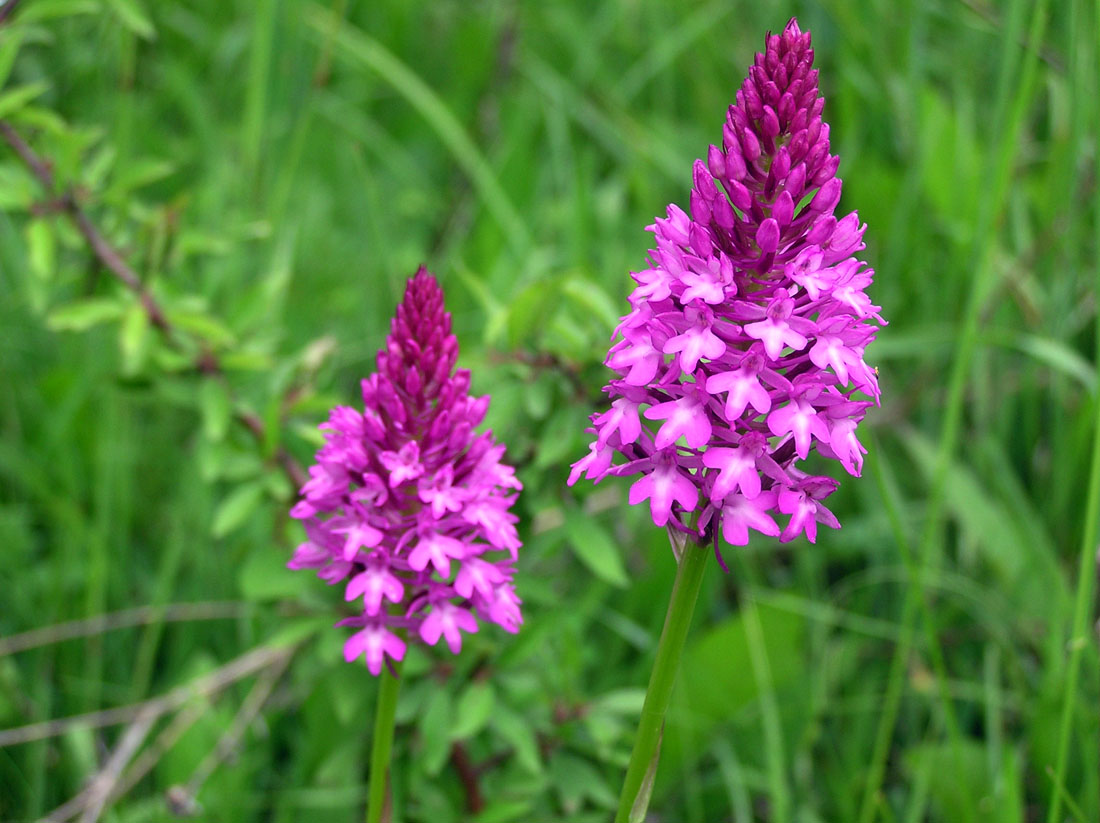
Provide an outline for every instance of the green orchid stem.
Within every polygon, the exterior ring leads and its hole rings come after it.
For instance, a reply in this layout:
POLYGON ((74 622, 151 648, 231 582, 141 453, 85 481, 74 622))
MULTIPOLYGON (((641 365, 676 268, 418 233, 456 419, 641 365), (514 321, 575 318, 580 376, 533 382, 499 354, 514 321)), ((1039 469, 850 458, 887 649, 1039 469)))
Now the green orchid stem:
POLYGON ((367 816, 367 823, 379 823, 392 821, 392 813, 383 818, 386 811, 390 784, 389 771, 395 723, 395 713, 400 685, 400 674, 402 661, 392 661, 393 671, 384 668, 380 677, 380 685, 376 709, 369 778, 369 800, 367 816))
POLYGON ((642 711, 634 747, 624 782, 615 823, 635 823, 644 819, 656 770, 663 724, 704 573, 708 552, 706 548, 670 530, 670 537, 679 556, 679 564, 642 711))

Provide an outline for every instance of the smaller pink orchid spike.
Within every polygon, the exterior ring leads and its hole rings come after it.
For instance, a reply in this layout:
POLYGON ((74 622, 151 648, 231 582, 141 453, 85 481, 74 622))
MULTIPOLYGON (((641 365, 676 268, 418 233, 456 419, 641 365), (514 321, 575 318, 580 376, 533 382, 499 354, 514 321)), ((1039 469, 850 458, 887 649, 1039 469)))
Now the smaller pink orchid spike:
POLYGON ((469 397, 470 372, 455 369, 458 347, 437 281, 423 266, 409 282, 384 347, 377 355, 377 372, 361 382, 364 410, 337 406, 321 428, 326 438, 291 516, 303 520, 308 540, 298 547, 287 567, 317 569, 318 576, 328 584, 345 583, 345 600, 356 602, 361 613, 338 622, 359 629, 344 644, 347 661, 365 657, 370 673, 378 676, 386 659, 403 660, 407 637, 434 646, 442 638, 453 653, 461 651, 463 633, 476 633, 480 618, 515 633, 523 620, 512 580, 520 544, 510 509, 522 487, 512 468, 500 462, 505 449, 488 432, 475 433, 489 406, 489 397, 469 397))

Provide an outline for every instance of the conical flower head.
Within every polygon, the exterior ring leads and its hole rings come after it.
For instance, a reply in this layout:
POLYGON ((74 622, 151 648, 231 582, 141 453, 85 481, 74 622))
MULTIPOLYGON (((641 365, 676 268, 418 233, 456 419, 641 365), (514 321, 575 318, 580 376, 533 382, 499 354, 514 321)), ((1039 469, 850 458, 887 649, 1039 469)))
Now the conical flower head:
POLYGON ((859 475, 865 451, 854 433, 867 408, 879 399, 876 372, 863 361, 864 350, 884 322, 864 292, 874 272, 854 255, 863 249, 863 227, 855 211, 838 220, 833 214, 841 195, 837 156, 832 156, 809 35, 792 19, 780 35, 769 34, 726 116, 721 145, 711 145, 705 162, 695 161, 689 213, 672 204, 650 229, 657 240, 647 269, 633 274, 636 285, 605 363, 616 373, 605 389, 612 401, 610 410, 592 416, 594 439, 588 455, 573 465, 571 485, 583 474, 597 482, 607 475, 641 475, 630 490, 631 503, 648 502, 654 522, 691 532, 683 515, 697 512, 697 533, 743 546, 751 529, 789 541, 801 533, 814 542, 818 523, 840 526, 822 502, 838 485, 833 480, 808 474, 800 465, 813 451, 838 461, 850 474, 859 475), (774 516, 790 516, 782 529, 774 516), (627 459, 616 466, 616 453, 627 459))
POLYGON ((408 637, 434 646, 442 637, 454 654, 461 650, 463 632, 477 632, 479 618, 516 632, 522 620, 512 580, 520 544, 510 509, 521 487, 511 468, 500 462, 505 449, 487 432, 475 432, 488 410, 489 397, 469 397, 470 372, 455 369, 458 347, 437 281, 422 267, 409 282, 383 349, 378 352, 376 373, 362 381, 363 410, 338 406, 321 427, 326 439, 291 515, 304 521, 307 540, 298 547, 288 567, 313 569, 329 584, 343 583, 346 601, 353 602, 358 613, 339 622, 359 629, 344 645, 347 660, 365 657, 371 673, 378 675, 386 658, 403 659, 408 637))

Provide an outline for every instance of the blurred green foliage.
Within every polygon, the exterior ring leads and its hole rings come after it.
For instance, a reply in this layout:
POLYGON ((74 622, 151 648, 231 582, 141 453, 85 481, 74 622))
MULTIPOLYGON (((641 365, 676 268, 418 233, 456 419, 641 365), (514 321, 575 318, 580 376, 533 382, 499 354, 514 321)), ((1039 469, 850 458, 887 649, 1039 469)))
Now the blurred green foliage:
POLYGON ((1097 390, 1097 12, 1082 2, 825 0, 819 3, 518 2, 22 0, 0 30, 0 114, 49 165, 57 187, 48 193, 7 145, 0 156, 0 730, 138 703, 213 675, 225 688, 190 694, 143 729, 137 713, 99 729, 81 721, 0 750, 0 820, 36 820, 79 793, 130 736, 138 746, 118 774, 148 770, 103 812, 102 820, 135 823, 200 809, 203 821, 360 819, 375 685, 363 668, 342 662, 339 593, 282 568, 300 534, 284 515, 293 493, 285 457, 308 461, 328 406, 355 401, 406 278, 423 261, 442 279, 476 392, 493 394, 490 421, 525 484, 519 589, 527 622, 518 637, 484 630, 461 655, 412 653, 398 711, 395 786, 399 820, 607 821, 614 806, 675 566, 664 535, 625 503, 626 482, 565 488, 567 465, 585 452, 584 420, 599 401, 608 336, 649 243, 644 227, 672 201, 687 206, 691 160, 704 155, 763 36, 796 12, 813 36, 848 208, 859 208, 877 276, 872 295, 891 322, 869 354, 881 369, 884 406, 868 416, 869 467, 832 499, 844 530, 821 535, 816 546, 759 541, 709 569, 666 733, 653 819, 684 821, 1041 821, 1059 791, 1065 820, 1095 821, 1100 813, 1097 638, 1071 631, 1085 533, 1097 390), (65 210, 71 195, 164 308, 173 333, 162 334, 137 299, 94 256, 65 210), (111 613, 113 623, 65 640, 61 624, 111 613), (269 657, 239 678, 225 665, 254 650, 269 657), (1084 669, 1074 685, 1067 659, 1075 648, 1084 669))

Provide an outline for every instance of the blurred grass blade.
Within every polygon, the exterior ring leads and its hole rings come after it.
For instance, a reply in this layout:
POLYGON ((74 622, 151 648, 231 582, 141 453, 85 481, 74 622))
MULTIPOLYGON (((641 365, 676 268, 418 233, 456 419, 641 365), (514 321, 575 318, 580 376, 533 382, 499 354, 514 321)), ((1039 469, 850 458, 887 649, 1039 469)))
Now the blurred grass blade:
POLYGON ((416 108, 435 131, 483 197, 486 206, 496 219, 517 251, 525 250, 530 242, 530 234, 523 220, 489 164, 445 102, 416 73, 378 41, 322 7, 310 4, 304 12, 305 20, 321 42, 331 36, 339 52, 375 72, 416 108))
POLYGON ((262 155, 267 95, 276 17, 274 0, 259 0, 252 5, 253 23, 243 122, 243 151, 245 166, 254 176, 259 168, 262 155))
POLYGON ((0 89, 6 84, 17 56, 20 50, 23 38, 21 29, 15 29, 6 33, 4 37, 0 39, 0 89))
POLYGON ((19 111, 28 103, 41 95, 50 88, 50 83, 39 81, 10 89, 0 95, 0 117, 7 117, 19 111))
POLYGON ((746 592, 745 603, 742 609, 753 677, 758 689, 765 743, 765 753, 769 795, 774 811, 774 820, 778 823, 786 823, 791 820, 792 800, 786 769, 786 759, 781 717, 765 638, 754 595, 751 590, 746 592))
MULTIPOLYGON (((1068 653, 1069 657, 1062 703, 1056 763, 1051 777, 1055 787, 1051 797, 1047 823, 1058 823, 1063 800, 1065 780, 1068 767, 1070 742, 1074 729, 1074 716, 1078 701, 1078 682, 1085 648, 1095 650, 1095 635, 1090 638, 1089 625, 1093 609, 1095 577, 1100 557, 1098 544, 1100 524, 1100 395, 1093 394, 1094 419, 1092 429, 1093 443, 1084 521, 1078 567, 1078 575, 1068 653)), ((1095 247, 1095 294, 1100 296, 1100 211, 1095 211, 1094 226, 1098 243, 1095 247)), ((1096 381, 1100 386, 1100 316, 1094 316, 1096 381)), ((1095 209, 1100 209, 1100 191, 1094 194, 1095 209)), ((1095 5, 1096 21, 1100 19, 1100 0, 1095 5)), ((1095 157, 1097 173, 1100 173, 1100 152, 1095 157)), ((1100 67, 1100 46, 1096 57, 1100 67)))
POLYGON ((1063 342, 1052 338, 1037 335, 1015 333, 1006 343, 1040 363, 1073 379, 1082 385, 1091 393, 1095 393, 1097 389, 1097 376, 1094 366, 1083 356, 1063 342))
POLYGON ((121 24, 137 36, 150 41, 156 39, 156 30, 147 13, 138 0, 108 0, 108 4, 121 24))
POLYGON ((58 18, 79 15, 90 15, 102 13, 102 4, 97 0, 37 0, 33 2, 26 2, 18 11, 18 22, 24 24, 34 22, 40 22, 58 18))
MULTIPOLYGON (((976 247, 973 254, 975 275, 971 283, 948 384, 948 395, 942 420, 940 437, 924 529, 921 536, 920 553, 922 562, 927 562, 938 545, 943 509, 947 474, 959 438, 966 387, 978 343, 981 314, 994 279, 992 260, 993 234, 990 230, 1005 204, 1012 161, 1016 154, 1019 134, 1032 96, 1039 49, 1047 23, 1046 0, 1038 0, 1034 7, 1027 51, 1021 72, 1022 76, 1010 112, 1006 91, 1013 68, 1017 47, 1013 38, 1005 37, 1000 80, 1000 90, 992 135, 1000 135, 996 150, 990 153, 988 175, 993 189, 982 199, 975 236, 976 247)), ((1011 3, 1010 18, 1016 20, 1023 6, 1022 0, 1011 3)))
POLYGON ((667 69, 674 60, 685 52, 702 36, 714 30, 721 20, 734 10, 734 6, 724 0, 717 0, 699 9, 668 31, 657 41, 648 45, 643 54, 623 75, 619 85, 619 90, 625 103, 635 98, 648 82, 667 69))
POLYGON ((659 139, 658 135, 622 111, 608 112, 586 97, 572 82, 544 60, 530 54, 524 61, 522 67, 525 74, 542 93, 552 100, 599 142, 611 156, 619 156, 625 151, 638 152, 669 179, 678 181, 690 167, 690 157, 683 156, 673 148, 659 139))

